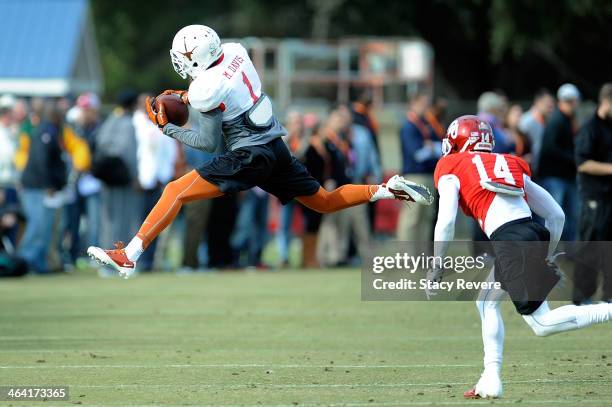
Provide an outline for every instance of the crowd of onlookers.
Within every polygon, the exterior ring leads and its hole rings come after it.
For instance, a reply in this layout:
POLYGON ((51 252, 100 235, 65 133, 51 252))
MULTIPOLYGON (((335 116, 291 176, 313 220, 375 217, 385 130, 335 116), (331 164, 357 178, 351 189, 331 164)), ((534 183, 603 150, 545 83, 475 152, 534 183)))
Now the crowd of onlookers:
MULTIPOLYGON (((130 239, 159 197, 165 184, 210 159, 213 155, 186 147, 167 137, 149 121, 143 107, 144 96, 128 90, 120 94, 113 109, 103 117, 100 97, 88 92, 75 98, 21 99, 6 95, 0 97, 0 247, 2 251, 0 269, 45 273, 73 267, 90 244, 111 247, 115 239, 130 239)), ((168 234, 180 237, 182 271, 207 268, 262 267, 289 265, 309 267, 346 265, 358 261, 361 250, 374 237, 385 233, 403 241, 432 239, 437 206, 401 205, 384 201, 322 216, 294 202, 284 206, 257 187, 237 195, 190 203, 168 234)), ((596 110, 581 124, 575 119, 582 97, 576 86, 566 83, 554 94, 544 88, 535 94, 532 106, 525 111, 499 91, 484 92, 477 101, 477 114, 491 124, 495 138, 495 152, 518 154, 530 163, 534 179, 550 192, 567 213, 563 240, 610 240, 612 183, 612 85, 603 85, 596 110)), ((284 122, 288 133, 285 140, 291 151, 326 189, 349 183, 379 183, 384 180, 379 126, 374 114, 369 91, 365 91, 350 104, 336 106, 325 117, 295 109, 287 113, 284 122)), ((412 95, 398 134, 401 153, 401 173, 412 180, 433 187, 432 174, 441 153, 440 145, 450 118, 446 99, 419 92, 412 95)), ((162 238, 147 250, 138 264, 141 271, 164 267, 170 239, 162 238)), ((475 224, 472 233, 475 241, 486 239, 475 224)), ((609 286, 608 296, 612 297, 612 277, 609 286)))

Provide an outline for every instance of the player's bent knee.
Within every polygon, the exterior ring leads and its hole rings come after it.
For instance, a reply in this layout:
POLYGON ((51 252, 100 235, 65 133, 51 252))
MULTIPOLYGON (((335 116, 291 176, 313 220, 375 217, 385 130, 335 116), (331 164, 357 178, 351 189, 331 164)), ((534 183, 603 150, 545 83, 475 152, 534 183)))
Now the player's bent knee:
POLYGON ((178 188, 178 183, 176 180, 168 183, 165 187, 163 193, 170 194, 174 193, 178 188))
POLYGON ((533 327, 532 325, 532 329, 536 336, 541 337, 545 337, 550 335, 554 333, 554 331, 548 327, 533 327))
POLYGON ((162 194, 166 196, 176 196, 178 197, 180 193, 180 183, 176 180, 168 183, 165 187, 162 194))
POLYGON ((554 326, 550 326, 544 325, 540 323, 531 316, 529 315, 524 315, 523 317, 532 330, 536 336, 540 337, 544 337, 549 336, 556 333, 554 326))

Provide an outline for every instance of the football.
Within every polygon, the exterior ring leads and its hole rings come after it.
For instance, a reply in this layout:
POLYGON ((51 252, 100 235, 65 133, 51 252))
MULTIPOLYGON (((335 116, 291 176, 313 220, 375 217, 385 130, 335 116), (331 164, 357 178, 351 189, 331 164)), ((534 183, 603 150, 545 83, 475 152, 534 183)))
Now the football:
POLYGON ((180 97, 176 94, 170 94, 168 95, 161 95, 155 98, 154 105, 155 110, 159 111, 160 104, 164 105, 168 122, 181 127, 187 123, 189 116, 189 108, 182 101, 180 97))

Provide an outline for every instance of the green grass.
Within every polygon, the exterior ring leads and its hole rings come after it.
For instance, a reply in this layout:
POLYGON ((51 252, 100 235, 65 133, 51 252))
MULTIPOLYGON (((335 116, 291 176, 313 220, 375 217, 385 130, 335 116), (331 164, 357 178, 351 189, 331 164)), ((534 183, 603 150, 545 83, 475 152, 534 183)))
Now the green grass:
MULTIPOLYGON (((405 406, 422 405, 490 405, 492 401, 463 401, 462 394, 480 375, 482 357, 479 319, 473 303, 360 302, 360 276, 356 270, 318 272, 216 273, 179 276, 167 273, 141 276, 132 280, 102 279, 85 272, 57 277, 36 277, 0 282, 0 385, 70 385, 70 402, 38 402, 42 405, 291 405, 405 406)), ((599 326, 550 338, 536 338, 507 302, 503 308, 506 325, 505 379, 505 397, 493 404, 612 406, 612 327, 599 326)), ((23 401, 12 405, 31 405, 23 401)))

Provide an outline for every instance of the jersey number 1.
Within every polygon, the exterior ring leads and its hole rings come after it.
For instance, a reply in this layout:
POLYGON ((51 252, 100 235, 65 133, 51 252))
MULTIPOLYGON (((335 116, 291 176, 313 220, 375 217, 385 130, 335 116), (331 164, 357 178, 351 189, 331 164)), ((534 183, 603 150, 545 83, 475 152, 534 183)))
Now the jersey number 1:
POLYGON ((251 97, 254 103, 257 102, 258 98, 254 93, 252 85, 244 71, 243 70, 242 75, 243 83, 246 85, 249 91, 251 97))
MULTIPOLYGON (((499 154, 495 154, 496 157, 493 172, 495 177, 499 179, 504 179, 505 182, 511 185, 516 185, 516 181, 514 179, 510 170, 507 162, 504 156, 499 154)), ((486 171, 484 164, 480 155, 476 153, 472 160, 476 167, 482 182, 487 182, 491 180, 486 171)))

